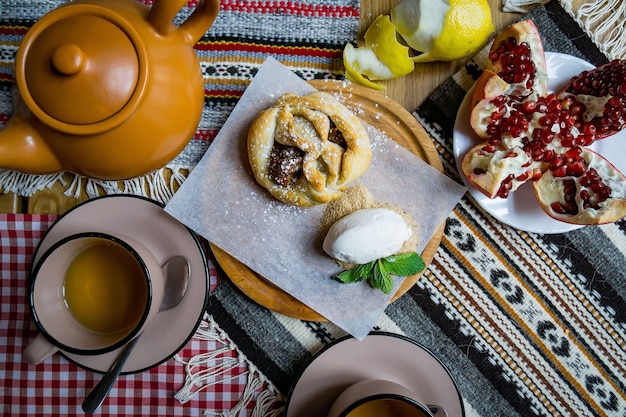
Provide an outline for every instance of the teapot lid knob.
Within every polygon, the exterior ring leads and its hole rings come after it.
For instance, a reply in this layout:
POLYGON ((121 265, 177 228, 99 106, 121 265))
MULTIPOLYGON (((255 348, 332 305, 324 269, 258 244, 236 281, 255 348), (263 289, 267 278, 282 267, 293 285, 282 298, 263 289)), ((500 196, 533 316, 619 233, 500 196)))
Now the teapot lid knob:
POLYGON ((62 125, 65 131, 82 131, 109 128, 112 123, 126 116, 139 101, 147 83, 147 57, 140 51, 145 51, 145 47, 133 27, 116 14, 104 8, 86 4, 73 4, 60 7, 42 18, 26 34, 16 57, 16 78, 19 90, 30 110, 41 120, 50 125, 62 125))
POLYGON ((85 61, 85 55, 79 46, 72 43, 67 43, 57 47, 53 53, 51 59, 53 68, 64 75, 73 75, 78 73, 84 67, 85 61))

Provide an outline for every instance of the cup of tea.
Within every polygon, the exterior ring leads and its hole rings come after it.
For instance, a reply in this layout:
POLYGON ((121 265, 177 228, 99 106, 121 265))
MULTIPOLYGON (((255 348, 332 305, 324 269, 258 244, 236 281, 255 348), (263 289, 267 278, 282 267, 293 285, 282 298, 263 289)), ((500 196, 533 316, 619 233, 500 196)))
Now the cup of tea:
POLYGON ((437 405, 430 405, 423 401, 412 391, 400 384, 389 380, 373 379, 368 379, 353 384, 340 393, 331 406, 327 417, 444 417, 448 415, 444 408, 437 405))
POLYGON ((117 349, 143 331, 158 311, 163 296, 164 280, 162 269, 152 253, 141 243, 127 236, 96 232, 85 232, 68 236, 56 243, 45 252, 32 271, 29 292, 29 307, 39 332, 23 352, 24 358, 31 364, 38 364, 59 350, 82 355, 98 355, 117 349))

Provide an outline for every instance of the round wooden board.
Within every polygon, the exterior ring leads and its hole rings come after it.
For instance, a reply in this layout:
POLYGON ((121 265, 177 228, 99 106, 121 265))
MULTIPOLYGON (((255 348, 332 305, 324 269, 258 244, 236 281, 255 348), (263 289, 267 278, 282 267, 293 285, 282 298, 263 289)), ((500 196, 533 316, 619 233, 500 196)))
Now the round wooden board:
MULTIPOLYGON (((329 80, 314 80, 309 83, 319 90, 331 93, 348 107, 366 123, 378 129, 435 168, 443 172, 442 163, 430 137, 412 114, 396 102, 371 89, 351 83, 329 80)), ((327 321, 327 319, 250 269, 215 245, 210 244, 211 249, 222 270, 243 293, 264 307, 287 316, 310 321, 327 321)), ((444 224, 434 233, 421 255, 427 266, 431 262, 439 246, 443 234, 444 224)), ((392 302, 408 291, 423 274, 418 274, 405 279, 391 301, 392 302)))

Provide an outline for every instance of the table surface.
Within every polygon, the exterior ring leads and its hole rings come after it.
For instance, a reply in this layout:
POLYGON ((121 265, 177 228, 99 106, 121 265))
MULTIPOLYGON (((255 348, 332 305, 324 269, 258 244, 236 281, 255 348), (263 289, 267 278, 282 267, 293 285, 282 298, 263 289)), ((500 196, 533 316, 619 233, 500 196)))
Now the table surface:
MULTIPOLYGON (((559 415, 554 409, 597 411, 594 415, 618 415, 603 413, 613 409, 626 410, 624 331, 626 316, 623 310, 625 257, 624 223, 558 235, 524 233, 505 227, 482 212, 466 196, 447 220, 447 230, 427 276, 412 287, 410 293, 390 306, 380 328, 428 342, 429 349, 455 370, 468 408, 468 415, 559 415), (615 404, 602 401, 605 394, 614 396, 615 404), (514 414, 493 410, 519 410, 514 414)), ((330 324, 301 322, 282 317, 276 318, 237 292, 229 279, 216 284, 218 271, 214 263, 208 262, 212 281, 211 314, 222 327, 227 355, 234 355, 236 346, 275 387, 286 393, 303 358, 340 333, 330 324)), ((110 411, 132 406, 123 402, 133 397, 131 389, 155 391, 143 397, 175 409, 195 413, 206 407, 207 400, 231 401, 231 395, 214 395, 208 389, 206 395, 182 406, 174 401, 170 391, 181 388, 180 365, 170 361, 151 374, 143 373, 130 376, 123 381, 128 390, 112 396, 110 411), (167 376, 167 385, 162 383, 163 374, 167 376)), ((464 62, 419 64, 411 75, 389 82, 383 93, 412 113, 431 93, 462 67, 464 62)), ((29 198, 0 194, 0 213, 27 213, 62 214, 88 197, 73 198, 64 196, 64 187, 58 184, 29 198)), ((59 367, 55 360, 27 374, 21 360, 15 360, 15 381, 29 380, 13 384, 13 398, 5 399, 0 408, 14 401, 30 401, 31 386, 43 387, 34 407, 57 402, 56 379, 38 377, 59 367)), ((57 216, 33 216, 34 224, 20 225, 22 216, 6 215, 0 231, 8 231, 34 245, 57 216), (12 233, 20 227, 30 229, 25 233, 12 233)), ((69 365, 61 368, 70 383, 70 392, 80 399, 100 376, 69 365)), ((400 0, 362 0, 360 38, 376 16, 387 11, 400 0)), ((502 0, 490 0, 496 31, 519 19, 521 14, 501 12, 502 0)), ((211 339, 211 345, 194 339, 184 358, 219 350, 223 346, 211 339)), ((242 378, 214 392, 239 393, 245 390, 247 382, 242 378)), ((5 343, 13 358, 21 355, 21 346, 5 343)), ((27 267, 24 261, 8 266, 24 275, 27 267)), ((27 320, 27 311, 15 309, 22 312, 11 320, 21 323, 27 320)), ((432 141, 440 147, 446 138, 433 132, 432 141)), ((560 0, 572 4, 574 9, 591 0, 560 0)), ((20 247, 10 255, 17 259, 25 250, 20 247)), ((21 283, 13 283, 13 295, 22 290, 21 283)), ((447 114, 444 126, 452 126, 447 114)), ((590 415, 572 412, 560 415, 590 415)), ((424 117, 426 127, 433 121, 424 117)))
MULTIPOLYGON (((396 101, 410 111, 415 110, 437 86, 453 74, 463 65, 463 61, 453 61, 451 62, 439 62, 423 64, 418 64, 412 73, 399 79, 388 81, 383 94, 396 101)), ((77 199, 63 195, 65 188, 62 184, 55 184, 52 188, 40 191, 28 198, 18 196, 14 194, 0 194, 0 212, 9 213, 28 213, 61 214, 82 201, 87 200, 86 195, 77 199)), ((369 25, 378 15, 387 13, 398 0, 362 0, 359 35, 359 39, 362 39, 362 35, 369 25)), ((520 14, 502 12, 501 0, 489 0, 496 32, 519 18, 520 14)), ((585 1, 583 0, 573 0, 572 4, 574 9, 585 1)))

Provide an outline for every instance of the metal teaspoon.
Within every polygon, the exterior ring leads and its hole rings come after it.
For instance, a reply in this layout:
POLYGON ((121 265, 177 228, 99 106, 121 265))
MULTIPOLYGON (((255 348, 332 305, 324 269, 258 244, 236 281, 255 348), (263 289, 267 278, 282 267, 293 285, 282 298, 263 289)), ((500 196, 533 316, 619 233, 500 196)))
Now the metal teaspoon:
MULTIPOLYGON (((174 256, 165 263, 162 268, 165 280, 165 286, 163 298, 158 312, 166 311, 177 306, 183 298, 187 290, 189 279, 190 267, 187 259, 182 256, 174 256)), ((82 408, 85 413, 91 414, 97 411, 108 394, 118 377, 125 363, 143 333, 141 333, 128 343, 103 377, 84 400, 82 408)))

